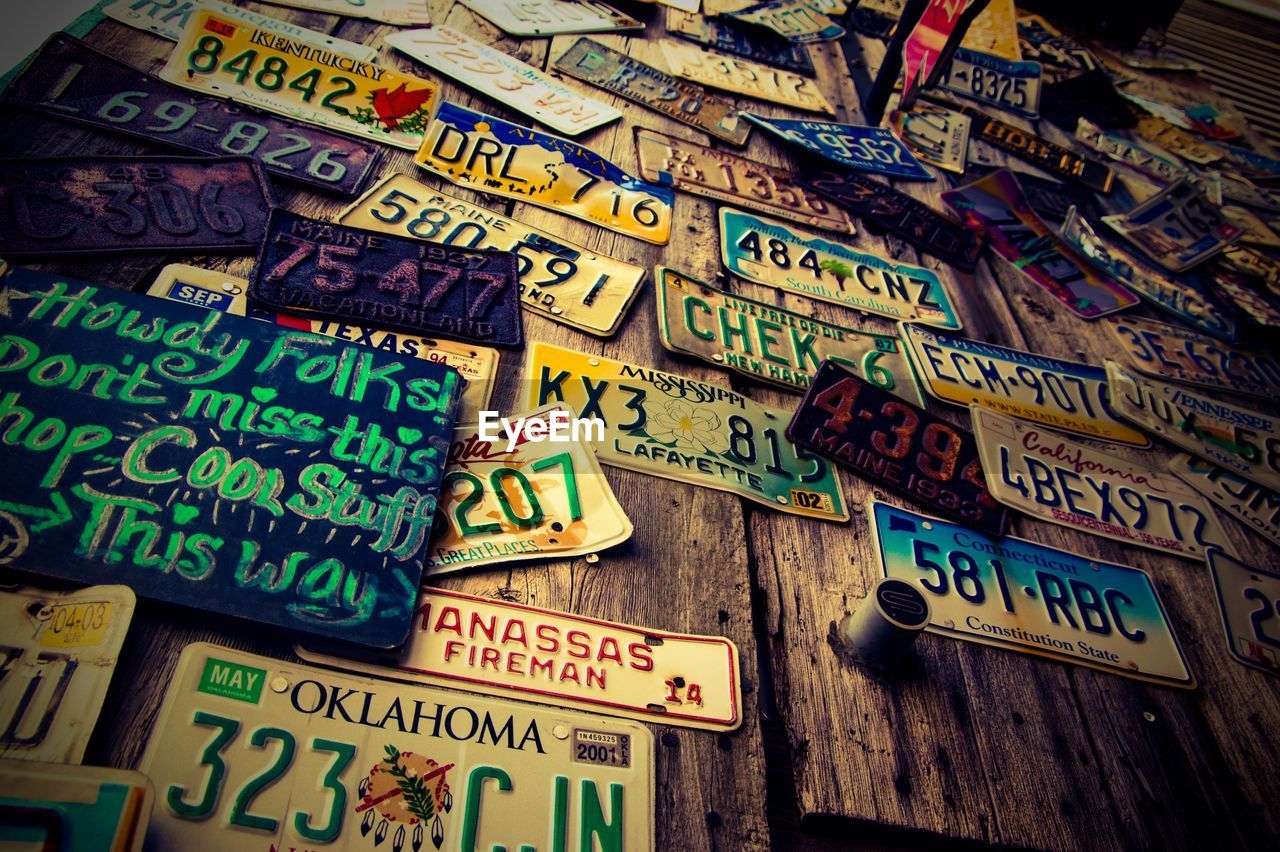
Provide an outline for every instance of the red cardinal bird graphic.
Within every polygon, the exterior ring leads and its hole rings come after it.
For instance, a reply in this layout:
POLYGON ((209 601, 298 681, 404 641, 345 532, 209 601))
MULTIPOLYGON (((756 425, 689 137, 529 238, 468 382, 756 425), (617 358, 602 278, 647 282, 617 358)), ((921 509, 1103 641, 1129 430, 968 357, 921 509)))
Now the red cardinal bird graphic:
POLYGON ((432 91, 429 87, 411 92, 406 92, 406 83, 402 83, 393 90, 382 89, 376 90, 373 95, 372 105, 379 118, 389 131, 397 128, 397 120, 412 113, 431 97, 432 91))

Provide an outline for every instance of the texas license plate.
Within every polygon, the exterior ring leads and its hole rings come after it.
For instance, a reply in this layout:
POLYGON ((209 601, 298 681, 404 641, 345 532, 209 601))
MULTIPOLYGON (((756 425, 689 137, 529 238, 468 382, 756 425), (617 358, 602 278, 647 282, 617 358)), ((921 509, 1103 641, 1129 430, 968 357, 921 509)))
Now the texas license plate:
POLYGON ((815 72, 811 59, 804 45, 793 44, 770 30, 742 23, 729 18, 715 18, 667 9, 667 33, 702 44, 714 50, 772 65, 813 78, 815 72))
POLYGON ((589 148, 448 102, 441 106, 428 135, 413 160, 419 166, 459 186, 552 209, 641 240, 662 245, 669 242, 674 194, 671 189, 636 179, 589 148))
POLYGON ((779 137, 843 166, 898 179, 933 181, 935 176, 921 165, 906 146, 888 129, 826 122, 762 117, 746 114, 748 119, 779 137))
POLYGON ((673 352, 689 355, 752 378, 803 393, 823 360, 830 359, 846 364, 867 381, 923 406, 919 387, 898 337, 849 329, 742 296, 718 290, 663 266, 656 269, 658 320, 663 345, 673 352))
POLYGON ((1244 665, 1280 676, 1280 605, 1280 575, 1270 570, 1249 566, 1219 551, 1211 551, 1208 555, 1208 563, 1215 587, 1228 649, 1232 657, 1244 665))
POLYGON ((1135 244, 1164 268, 1174 272, 1184 271, 1220 251, 1243 235, 1242 229, 1225 218, 1218 207, 1214 205, 1186 179, 1181 179, 1124 214, 1103 217, 1103 221, 1135 244))
POLYGON ((428 0, 262 0, 275 5, 326 13, 347 17, 368 19, 379 23, 397 26, 427 26, 431 24, 428 0))
POLYGON ((1234 515, 1254 531, 1280 545, 1280 493, 1262 486, 1208 461, 1183 452, 1169 460, 1169 468, 1174 474, 1217 505, 1234 515))
POLYGON ((958 48, 939 81, 940 86, 950 91, 1020 115, 1035 118, 1039 113, 1042 67, 1038 61, 1013 61, 963 48, 958 48))
POLYGON ((1274 399, 1280 397, 1280 364, 1272 354, 1234 348, 1185 328, 1135 317, 1112 317, 1107 320, 1131 367, 1149 375, 1174 381, 1274 399))
POLYGON ((959 525, 870 500, 868 515, 883 576, 919 585, 930 603, 929 632, 1084 666, 1166 686, 1193 688, 1196 684, 1151 577, 1141 570, 1012 537, 991 540, 959 525))
POLYGON ((151 783, 141 772, 103 767, 58 764, 21 760, 1 760, 0 765, 0 811, 7 817, 0 825, 0 840, 7 849, 41 849, 45 850, 100 849, 116 852, 142 852, 153 805, 154 793, 151 783))
POLYGON ((837 39, 845 34, 845 30, 816 8, 816 4, 810 0, 775 0, 750 6, 728 14, 728 17, 750 24, 755 24, 772 30, 793 42, 804 44, 837 39))
POLYGON ((555 321, 595 335, 608 336, 615 332, 633 301, 646 274, 645 268, 597 253, 560 237, 443 193, 399 174, 389 176, 340 215, 340 224, 445 244, 516 252, 521 306, 555 321))
POLYGON ((971 120, 969 116, 939 105, 918 101, 909 112, 894 110, 890 113, 890 125, 896 134, 918 158, 939 168, 958 174, 963 174, 966 167, 968 145, 970 136, 971 120))
POLYGON ((834 115, 834 109, 811 79, 794 73, 777 69, 743 58, 737 58, 715 53, 685 42, 662 38, 659 42, 668 70, 674 75, 711 88, 735 93, 797 109, 834 115))
POLYGON ((148 839, 159 848, 197 848, 214 852, 243 852, 244 848, 325 849, 371 852, 388 840, 387 849, 524 848, 591 848, 598 839, 613 849, 649 849, 654 841, 653 736, 639 723, 466 694, 431 686, 407 685, 277 660, 200 642, 184 648, 140 765, 158 791, 148 839))
POLYGON ((520 37, 548 37, 558 34, 608 32, 643 29, 645 24, 595 0, 459 0, 462 4, 493 23, 508 34, 520 37))
POLYGON ((565 401, 581 418, 603 418, 605 441, 596 445, 597 455, 605 464, 729 492, 783 512, 837 521, 849 518, 836 475, 823 459, 793 445, 782 436, 787 414, 781 410, 766 407, 728 389, 685 377, 537 342, 530 345, 524 372, 526 386, 525 409, 565 401))

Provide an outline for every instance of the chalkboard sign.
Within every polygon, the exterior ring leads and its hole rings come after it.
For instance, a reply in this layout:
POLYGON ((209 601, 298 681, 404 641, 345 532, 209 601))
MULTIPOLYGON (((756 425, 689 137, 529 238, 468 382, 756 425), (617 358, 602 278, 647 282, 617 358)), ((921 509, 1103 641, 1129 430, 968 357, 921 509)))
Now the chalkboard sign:
POLYGON ((306 332, 28 270, 12 269, 0 281, 0 530, 0 564, 85 582, 129 584, 138 594, 380 648, 401 644, 410 624, 461 384, 455 369, 306 332))

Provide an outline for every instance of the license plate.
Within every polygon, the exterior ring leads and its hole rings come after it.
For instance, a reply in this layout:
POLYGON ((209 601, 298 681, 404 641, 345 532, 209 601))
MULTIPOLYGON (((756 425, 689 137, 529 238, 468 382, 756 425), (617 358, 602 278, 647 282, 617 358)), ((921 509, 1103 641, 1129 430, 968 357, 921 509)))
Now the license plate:
POLYGON ((791 293, 882 316, 953 329, 961 327, 953 296, 934 270, 884 259, 775 221, 724 207, 720 209, 721 252, 724 265, 733 275, 791 293))
POLYGON ((65 34, 54 34, 6 90, 2 102, 83 124, 98 130, 132 136, 150 143, 213 156, 243 155, 251 158, 269 173, 280 178, 347 197, 357 194, 378 165, 382 152, 372 143, 356 140, 212 98, 192 94, 112 58, 65 34))
POLYGON ((674 194, 670 189, 636 179, 590 149, 560 137, 549 135, 447 102, 440 109, 428 135, 413 162, 458 186, 551 209, 644 241, 664 245, 669 242, 674 194))
POLYGON ((519 848, 590 847, 598 837, 616 849, 649 849, 654 841, 653 735, 639 723, 441 689, 354 676, 201 643, 184 648, 140 764, 159 794, 148 837, 158 848, 197 848, 211 852, 242 852, 245 848, 326 849, 372 852, 385 839, 389 849, 519 848))
POLYGON ((621 117, 621 112, 612 106, 586 97, 578 90, 569 87, 539 70, 502 51, 473 39, 451 28, 439 26, 426 29, 400 31, 385 36, 384 41, 403 54, 441 74, 482 93, 507 107, 526 115, 562 134, 574 136, 610 123, 621 117))
POLYGON ((701 86, 680 80, 658 69, 630 57, 589 38, 580 38, 553 62, 557 70, 654 110, 736 146, 745 145, 750 132, 750 125, 744 121, 731 101, 708 92, 701 86))
POLYGON ((1033 59, 1071 71, 1087 71, 1096 68, 1098 64, 1089 51, 1057 30, 1044 19, 1036 15, 1020 15, 1018 19, 1019 40, 1024 59, 1033 59))
POLYGON ((856 232, 847 214, 815 194, 798 187, 790 174, 730 152, 715 149, 645 129, 635 128, 635 141, 640 174, 644 179, 704 197, 748 207, 790 220, 847 234, 856 232))
POLYGON ((605 621, 552 610, 429 588, 419 596, 416 627, 400 654, 339 656, 298 646, 299 657, 328 666, 501 697, 519 698, 649 722, 729 732, 741 724, 741 690, 737 647, 727 638, 672 633, 605 621), (568 645, 549 637, 574 637, 568 645), (495 625, 491 631, 476 628, 487 624, 495 625))
POLYGON ((1253 245, 1271 249, 1280 248, 1280 236, 1258 215, 1245 207, 1234 205, 1226 205, 1221 208, 1224 216, 1230 221, 1242 229, 1241 241, 1253 245))
POLYGON ((847 521, 848 515, 836 475, 823 459, 796 447, 782 436, 787 416, 783 410, 766 407, 728 389, 686 377, 536 342, 530 345, 524 372, 526 396, 522 406, 532 408, 552 402, 564 402, 582 418, 594 417, 604 419, 605 441, 596 445, 597 455, 605 464, 732 493, 783 512, 836 521, 847 521))
POLYGON ((658 317, 662 343, 668 350, 695 357, 745 376, 802 393, 808 386, 822 361, 832 359, 849 366, 863 378, 918 405, 924 405, 919 386, 898 337, 850 329, 710 287, 661 265, 656 271, 658 317))
POLYGON ((1232 657, 1244 665, 1275 675, 1280 675, 1280 603, 1280 574, 1261 568, 1249 566, 1221 552, 1211 551, 1208 555, 1208 562, 1219 604, 1228 649, 1232 657))
POLYGON ((1134 129, 1136 133, 1183 159, 1202 165, 1211 164, 1223 158, 1223 152, 1219 148, 1206 142, 1202 139, 1154 115, 1146 115, 1138 120, 1134 129))
POLYGON ((1174 474, 1217 505, 1234 515, 1251 529, 1280 545, 1280 492, 1269 489, 1203 459, 1184 453, 1176 456, 1169 461, 1169 468, 1174 474))
POLYGON ((919 502, 970 527, 1001 536, 1007 523, 1007 511, 989 495, 972 434, 862 379, 835 361, 824 362, 787 428, 786 436, 798 446, 826 455, 866 479, 919 502))
POLYGON ((0 254, 10 258, 137 252, 248 252, 262 238, 272 197, 266 177, 255 163, 243 158, 134 157, 130 158, 91 157, 0 161, 0 254))
MULTIPOLYGON (((1073 207, 1096 220, 1104 214, 1095 193, 1079 185, 1041 177, 1019 170, 1012 170, 1029 205, 1050 227, 1061 226, 1073 207)), ((970 166, 970 172, 975 179, 992 174, 1000 168, 982 165, 970 166)))
POLYGON ((1222 251, 1222 261, 1231 268, 1246 275, 1262 279, 1273 294, 1280 295, 1280 261, 1263 252, 1246 246, 1232 245, 1222 251))
POLYGON ((1250 283, 1251 279, 1230 269, 1219 266, 1211 266, 1203 270, 1204 274, 1216 293, 1235 306, 1241 314, 1259 325, 1274 328, 1280 328, 1280 307, 1272 303, 1266 296, 1250 283))
POLYGON ((557 34, 611 32, 643 29, 645 24, 595 0, 460 0, 461 4, 488 20, 510 35, 522 37, 549 37, 557 34))
POLYGON ((412 150, 418 148, 441 94, 438 84, 335 52, 320 50, 291 38, 267 31, 210 10, 200 10, 191 18, 159 76, 180 86, 251 105, 362 138, 412 150))
POLYGON ((839 39, 845 34, 845 30, 817 9, 811 0, 774 0, 774 2, 759 3, 734 12, 728 13, 727 17, 751 24, 755 24, 771 30, 793 42, 802 44, 839 39))
POLYGON ((896 134, 918 158, 939 168, 958 174, 963 174, 966 168, 967 152, 970 135, 971 119, 962 113, 937 105, 918 101, 909 112, 894 109, 890 114, 890 124, 896 134))
POLYGON ((1143 446, 1151 443, 1145 433, 1109 413, 1105 369, 951 335, 939 333, 903 322, 900 334, 929 395, 941 401, 964 406, 976 404, 1045 425, 1098 439, 1143 446))
POLYGON ((1209 138, 1219 140, 1235 139, 1241 135, 1239 130, 1226 124, 1223 120, 1224 116, 1213 106, 1206 103, 1186 107, 1183 112, 1189 121, 1191 129, 1209 138))
POLYGON ((1019 44, 1017 24, 1017 12, 1013 0, 991 0, 972 22, 966 31, 961 42, 961 47, 972 51, 995 56, 1014 62, 1022 61, 1022 55, 1019 44))
POLYGON ((1162 183, 1171 183, 1187 176, 1187 170, 1178 164, 1153 152, 1129 140, 1107 132, 1083 117, 1078 120, 1074 137, 1088 148, 1129 166, 1141 173, 1162 183))
POLYGON ((769 118, 746 114, 748 119, 779 137, 843 166, 899 179, 932 181, 936 178, 917 161, 908 148, 887 129, 816 121, 769 118))
POLYGON ((379 23, 400 26, 427 26, 431 23, 427 0, 261 0, 274 5, 327 13, 347 17, 368 19, 379 23))
POLYGON ((1229 347, 1216 340, 1185 328, 1135 317, 1114 317, 1108 319, 1112 331, 1132 367, 1148 375, 1173 381, 1273 399, 1280 397, 1280 364, 1274 355, 1229 347))
POLYGON ((711 18, 670 9, 667 13, 667 32, 722 52, 771 65, 810 77, 815 75, 814 65, 804 45, 793 44, 770 30, 745 24, 726 18, 711 18))
POLYGON ((959 47, 937 84, 950 91, 1023 116, 1034 118, 1039 115, 1042 67, 1038 61, 1012 61, 959 47))
POLYGON ((465 201, 443 194, 404 175, 391 175, 342 213, 338 221, 345 225, 439 243, 516 252, 521 304, 525 309, 586 332, 602 336, 614 334, 638 292, 646 273, 645 268, 593 252, 578 244, 465 201))
MULTIPOLYGON (((0 647, 0 757, 54 763, 80 763, 104 701, 135 607, 135 595, 128 586, 102 585, 71 592, 52 592, 24 586, 0 590, 0 621, 6 628, 0 647)), ((4 551, 12 552, 23 545, 11 536, 25 528, 22 518, 41 519, 40 507, 0 501, 0 525, 5 531, 4 551)))
POLYGON ((1033 517, 1094 535, 1199 561, 1208 548, 1225 548, 1227 539, 1212 508, 1198 493, 1171 475, 1070 440, 1061 435, 975 405, 971 410, 975 435, 991 495, 1001 503, 1033 517))
POLYGON ((0 829, 0 838, 7 848, 38 848, 48 850, 109 849, 113 852, 142 852, 154 798, 153 786, 141 772, 92 766, 60 765, 39 762, 0 760, 0 809, 8 817, 0 829))
POLYGON ((1012 537, 991 540, 958 525, 870 500, 868 514, 883 575, 919 585, 930 603, 929 632, 1084 666, 1166 686, 1194 688, 1195 682, 1152 579, 1144 571, 1012 537))
MULTIPOLYGON (((922 89, 935 83, 942 72, 939 62, 947 62, 956 49, 965 30, 978 12, 977 3, 942 0, 926 0, 911 17, 915 19, 901 46, 901 73, 899 77, 900 101, 909 108, 916 102, 922 89)), ((906 13, 900 8, 896 17, 902 18, 906 13)), ((851 75, 855 66, 849 65, 851 75)))
POLYGON ((1103 221, 1135 244, 1160 265, 1173 272, 1181 272, 1217 253, 1240 237, 1243 231, 1224 217, 1219 209, 1184 178, 1169 186, 1124 214, 1103 217, 1103 221))
POLYGON ((660 39, 659 44, 670 74, 711 88, 734 93, 801 110, 834 114, 834 110, 812 79, 794 73, 777 69, 743 58, 737 58, 715 53, 690 44, 669 39, 660 39))

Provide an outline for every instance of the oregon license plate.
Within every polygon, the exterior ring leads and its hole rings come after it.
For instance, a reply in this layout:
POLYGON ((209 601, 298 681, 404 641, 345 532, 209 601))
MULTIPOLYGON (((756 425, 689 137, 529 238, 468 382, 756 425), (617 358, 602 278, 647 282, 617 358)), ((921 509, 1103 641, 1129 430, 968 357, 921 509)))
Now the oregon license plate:
POLYGON ((958 48, 939 81, 940 86, 950 91, 1020 115, 1035 118, 1039 113, 1042 67, 1038 61, 1013 61, 963 48, 958 48))
POLYGON ((347 17, 368 19, 379 23, 397 26, 426 26, 430 25, 429 0, 263 0, 275 5, 326 13, 347 17))
POLYGON ((22 760, 0 760, 0 811, 7 817, 0 827, 0 840, 9 849, 69 850, 85 848, 111 850, 115 852, 142 852, 155 793, 147 777, 138 771, 91 766, 55 764, 22 760))
POLYGON ((1089 667, 1166 686, 1193 688, 1196 684, 1151 577, 1141 570, 1012 537, 993 540, 961 526, 871 500, 868 515, 883 576, 904 580, 922 588, 930 604, 929 632, 1089 667))
POLYGON ((1126 213, 1104 217, 1103 221, 1134 243, 1159 264, 1170 271, 1180 272, 1206 259, 1238 239, 1243 233, 1242 229, 1225 218, 1219 209, 1185 178, 1172 184, 1126 213))
POLYGON ((754 24, 770 29, 791 41, 803 44, 837 39, 845 34, 845 30, 820 11, 812 0, 772 0, 747 7, 728 14, 728 17, 750 24, 754 24))
POLYGON ((748 119, 779 137, 843 166, 898 179, 932 181, 936 178, 917 161, 908 148, 888 129, 817 121, 759 117, 751 114, 745 114, 748 119))
POLYGON ((963 174, 966 167, 968 145, 970 136, 971 120, 969 116, 936 104, 919 101, 907 112, 893 110, 890 114, 890 125, 897 135, 918 158, 939 168, 958 174, 963 174))
POLYGON ((646 273, 646 268, 602 255, 560 237, 451 196, 447 196, 404 175, 391 175, 342 213, 338 221, 345 225, 446 244, 516 252, 521 303, 526 309, 589 333, 604 336, 614 333, 639 290, 646 273))
POLYGON ((548 37, 558 34, 608 32, 644 29, 644 24, 596 0, 459 0, 462 4, 493 23, 508 34, 521 37, 548 37))
POLYGON ((148 839, 160 848, 197 848, 214 852, 241 852, 246 848, 317 848, 371 852, 385 840, 389 849, 524 848, 590 848, 598 841, 612 849, 649 849, 654 841, 653 736, 639 723, 466 694, 440 688, 359 677, 201 643, 184 648, 140 765, 158 792, 148 839))
POLYGON ((685 42, 662 38, 659 43, 669 71, 674 75, 711 88, 743 95, 792 108, 835 115, 834 109, 812 80, 807 77, 741 58, 715 53, 685 42))
POLYGON ((376 656, 320 653, 302 646, 296 650, 304 659, 339 668, 498 696, 526 699, 656 723, 723 731, 736 729, 741 722, 741 690, 737 647, 727 638, 670 633, 520 604, 428 588, 418 598, 417 623, 402 652, 376 656))
POLYGON ((1280 592, 1280 575, 1270 570, 1249 566, 1219 551, 1210 551, 1207 560, 1214 584, 1229 652, 1241 664, 1280 676, 1280 592))
POLYGON ((663 345, 673 352, 689 355, 752 378, 803 393, 822 361, 829 358, 850 366, 859 376, 916 404, 924 405, 919 386, 898 337, 849 329, 742 296, 718 290, 663 266, 655 269, 659 326, 663 345))
POLYGON ((1250 528, 1280 545, 1280 492, 1266 488, 1239 475, 1203 459, 1184 453, 1176 456, 1169 461, 1169 468, 1174 474, 1217 505, 1234 515, 1250 528))
POLYGON ((1280 362, 1271 354, 1234 348, 1185 328, 1134 317, 1110 317, 1108 322, 1130 365, 1141 372, 1174 381, 1274 399, 1280 397, 1280 362))
POLYGON ((552 209, 641 240, 664 245, 669 241, 674 194, 671 189, 638 180, 586 147, 450 103, 442 104, 428 135, 413 161, 419 166, 459 186, 552 209))
POLYGON ((1227 540, 1213 509, 1199 494, 1173 476, 1068 439, 1059 434, 976 405, 970 408, 980 455, 991 495, 998 501, 1025 514, 1091 534, 1192 559, 1200 559, 1209 547, 1225 548, 1227 540))
POLYGON ((605 441, 596 445, 598 458, 606 464, 729 492, 783 512, 843 522, 848 516, 837 477, 823 459, 795 446, 783 436, 787 413, 758 404, 727 388, 646 367, 636 366, 535 341, 529 348, 524 374, 526 388, 525 409, 563 401, 583 419, 594 417, 604 420, 605 441))
POLYGON ((729 18, 714 18, 703 15, 690 14, 676 9, 667 9, 667 33, 702 44, 717 51, 772 65, 790 71, 812 77, 816 74, 811 59, 804 45, 793 44, 770 30, 745 24, 729 18))

